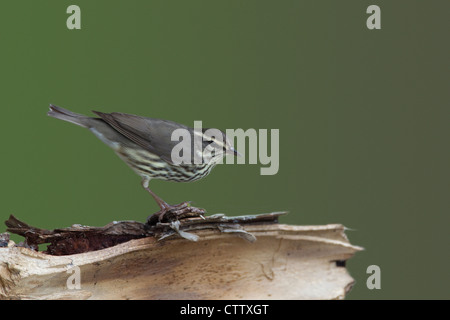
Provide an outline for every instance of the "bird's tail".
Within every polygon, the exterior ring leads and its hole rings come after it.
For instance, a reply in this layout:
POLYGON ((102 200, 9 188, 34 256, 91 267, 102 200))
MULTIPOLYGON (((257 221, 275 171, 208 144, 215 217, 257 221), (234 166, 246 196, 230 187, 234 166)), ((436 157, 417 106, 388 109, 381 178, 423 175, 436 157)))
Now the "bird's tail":
POLYGON ((89 127, 89 124, 91 120, 91 118, 87 116, 75 113, 60 107, 50 104, 50 111, 48 111, 47 115, 58 119, 70 122, 83 127, 89 127))

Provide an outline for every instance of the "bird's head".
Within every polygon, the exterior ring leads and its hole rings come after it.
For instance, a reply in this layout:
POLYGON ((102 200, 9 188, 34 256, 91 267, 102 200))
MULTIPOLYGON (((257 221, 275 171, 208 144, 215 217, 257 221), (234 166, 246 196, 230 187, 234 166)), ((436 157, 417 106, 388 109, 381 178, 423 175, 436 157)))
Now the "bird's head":
POLYGON ((226 154, 227 155, 241 156, 238 151, 234 149, 233 144, 229 138, 227 137, 225 133, 218 129, 212 128, 207 129, 203 129, 202 133, 203 143, 203 155, 204 159, 208 161, 208 156, 210 160, 216 162, 223 158, 226 154))

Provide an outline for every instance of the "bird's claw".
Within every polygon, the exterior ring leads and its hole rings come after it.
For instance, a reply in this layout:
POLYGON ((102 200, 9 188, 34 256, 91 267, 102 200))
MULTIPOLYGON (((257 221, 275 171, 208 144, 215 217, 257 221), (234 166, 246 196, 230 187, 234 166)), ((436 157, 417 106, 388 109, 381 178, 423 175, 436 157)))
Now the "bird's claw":
POLYGON ((185 202, 175 205, 168 205, 164 206, 161 210, 153 214, 147 218, 147 225, 154 225, 159 222, 169 222, 187 218, 194 217, 202 217, 207 212, 203 209, 191 206, 189 201, 185 202))

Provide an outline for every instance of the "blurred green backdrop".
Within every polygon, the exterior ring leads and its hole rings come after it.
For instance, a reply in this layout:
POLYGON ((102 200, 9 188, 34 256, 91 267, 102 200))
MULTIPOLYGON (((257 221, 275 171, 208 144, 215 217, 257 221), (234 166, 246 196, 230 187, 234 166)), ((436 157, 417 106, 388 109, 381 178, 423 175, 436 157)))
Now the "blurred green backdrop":
POLYGON ((232 215, 288 210, 290 214, 281 220, 285 223, 302 224, 341 223, 354 230, 348 232, 351 242, 367 248, 349 261, 348 268, 356 283, 348 299, 449 298, 448 252, 449 236, 449 80, 448 1, 395 1, 211 0, 167 1, 4 0, 0 12, 0 93, 2 152, 1 163, 0 210, 3 221, 10 213, 34 225, 45 228, 65 227, 72 224, 103 225, 113 220, 143 220, 159 208, 140 185, 140 179, 106 146, 85 129, 45 116, 50 102, 87 115, 93 109, 108 112, 116 111, 172 120, 190 125, 201 119, 205 127, 231 128, 280 129, 280 170, 276 176, 259 176, 260 165, 225 165, 217 167, 208 178, 191 184, 152 181, 151 188, 166 201, 174 203, 189 200, 213 213, 222 212, 232 215), (381 6, 382 30, 366 29, 366 9, 371 3, 381 6), (82 30, 68 30, 66 9, 71 3, 81 7, 82 30), (381 290, 368 290, 366 268, 373 263, 381 267, 381 290))

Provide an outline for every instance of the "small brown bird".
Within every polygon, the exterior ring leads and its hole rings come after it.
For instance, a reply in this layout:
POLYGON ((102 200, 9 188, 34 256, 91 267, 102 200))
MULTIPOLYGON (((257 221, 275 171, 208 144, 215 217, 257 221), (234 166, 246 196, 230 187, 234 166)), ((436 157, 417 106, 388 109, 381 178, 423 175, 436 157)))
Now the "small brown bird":
POLYGON ((49 116, 76 124, 89 129, 102 141, 113 149, 117 155, 131 167, 136 173, 142 177, 142 185, 153 197, 159 206, 161 210, 149 217, 148 222, 153 223, 157 221, 162 221, 166 213, 171 212, 175 217, 191 213, 195 215, 203 214, 204 210, 190 206, 187 201, 177 205, 169 205, 149 189, 149 180, 157 179, 180 182, 187 182, 199 180, 209 174, 212 168, 227 154, 238 155, 224 133, 216 129, 213 129, 222 134, 220 138, 206 133, 210 130, 204 129, 199 133, 194 129, 172 121, 149 118, 123 113, 105 113, 93 111, 99 118, 90 117, 75 113, 60 107, 50 105, 49 116), (172 159, 172 150, 180 142, 172 141, 172 133, 178 129, 185 129, 194 141, 196 135, 201 134, 201 148, 191 146, 191 162, 177 164, 172 159), (213 147, 214 151, 210 158, 201 158, 200 162, 195 160, 195 155, 201 153, 208 146, 213 147))

